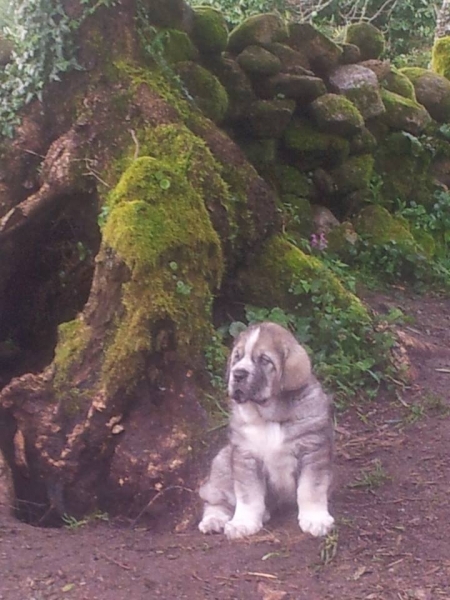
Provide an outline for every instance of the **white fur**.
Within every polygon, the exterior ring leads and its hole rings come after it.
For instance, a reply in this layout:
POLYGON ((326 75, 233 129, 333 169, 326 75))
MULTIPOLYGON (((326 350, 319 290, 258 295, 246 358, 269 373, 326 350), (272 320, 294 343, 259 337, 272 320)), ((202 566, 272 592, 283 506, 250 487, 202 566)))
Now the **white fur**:
POLYGON ((254 369, 254 364, 252 360, 252 352, 254 347, 258 340, 260 332, 260 328, 256 327, 251 333, 245 343, 243 356, 238 362, 234 364, 231 370, 231 373, 236 370, 244 369, 251 373, 254 369))
POLYGON ((298 517, 299 525, 303 532, 312 534, 314 537, 323 536, 329 533, 333 526, 334 520, 328 511, 328 500, 327 496, 328 484, 327 480, 323 481, 320 485, 315 485, 314 477, 310 472, 308 468, 305 468, 300 477, 297 492, 297 499, 299 511, 298 517))
POLYGON ((225 525, 224 532, 228 539, 238 539, 252 535, 256 533, 262 529, 265 509, 263 498, 259 499, 253 499, 252 504, 245 504, 238 501, 236 507, 235 513, 232 520, 225 525))
POLYGON ((203 533, 219 533, 223 531, 226 524, 231 518, 229 511, 219 505, 207 505, 205 508, 202 520, 199 524, 199 530, 203 533))

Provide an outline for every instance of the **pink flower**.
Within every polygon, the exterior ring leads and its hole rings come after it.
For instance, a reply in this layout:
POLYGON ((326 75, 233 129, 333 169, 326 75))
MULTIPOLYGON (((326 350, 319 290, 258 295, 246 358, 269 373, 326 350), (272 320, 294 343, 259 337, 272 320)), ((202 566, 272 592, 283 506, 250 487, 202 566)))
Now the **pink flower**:
POLYGON ((325 234, 322 231, 319 235, 315 234, 312 234, 310 240, 311 247, 320 251, 326 249, 328 244, 327 241, 325 234))

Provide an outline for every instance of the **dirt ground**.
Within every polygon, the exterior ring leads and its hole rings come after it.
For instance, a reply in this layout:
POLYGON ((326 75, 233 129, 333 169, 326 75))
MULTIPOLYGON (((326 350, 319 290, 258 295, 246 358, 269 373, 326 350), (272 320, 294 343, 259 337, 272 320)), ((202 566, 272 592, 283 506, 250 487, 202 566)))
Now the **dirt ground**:
POLYGON ((229 542, 222 536, 203 537, 193 525, 182 533, 156 533, 139 521, 134 527, 114 520, 96 520, 83 526, 58 529, 38 529, 21 523, 2 513, 0 517, 0 600, 139 600, 156 598, 198 600, 293 600, 351 599, 356 600, 450 600, 450 508, 449 495, 450 465, 450 298, 411 297, 396 289, 388 295, 374 294, 369 301, 381 312, 397 306, 413 319, 402 327, 402 334, 415 374, 414 382, 400 394, 384 393, 375 401, 361 404, 339 416, 337 427, 337 475, 331 510, 337 519, 337 531, 322 541, 300 533, 294 513, 282 515, 271 521, 263 534, 243 542, 229 542))

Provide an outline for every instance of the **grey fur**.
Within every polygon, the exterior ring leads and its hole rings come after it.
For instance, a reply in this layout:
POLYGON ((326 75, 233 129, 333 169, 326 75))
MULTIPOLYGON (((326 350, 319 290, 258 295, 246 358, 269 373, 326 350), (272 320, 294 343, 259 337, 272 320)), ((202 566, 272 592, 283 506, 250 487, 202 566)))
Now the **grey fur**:
POLYGON ((300 528, 314 535, 325 535, 333 525, 333 519, 328 512, 327 502, 332 473, 333 431, 330 400, 313 374, 307 354, 288 331, 276 324, 267 322, 250 327, 237 338, 231 355, 228 372, 228 388, 232 410, 229 427, 229 444, 219 452, 213 461, 209 478, 201 487, 200 494, 205 503, 203 517, 199 527, 203 533, 224 531, 228 538, 234 539, 257 533, 269 516, 269 510, 278 504, 298 502, 300 528))

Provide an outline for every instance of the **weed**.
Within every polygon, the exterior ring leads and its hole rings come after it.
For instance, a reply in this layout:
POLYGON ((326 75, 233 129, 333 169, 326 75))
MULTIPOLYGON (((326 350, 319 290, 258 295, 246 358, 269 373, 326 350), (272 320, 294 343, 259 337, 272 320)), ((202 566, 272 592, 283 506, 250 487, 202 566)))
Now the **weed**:
POLYGON ((81 519, 78 519, 72 515, 64 514, 62 518, 66 528, 72 530, 76 530, 92 522, 100 520, 101 521, 109 521, 109 516, 106 512, 97 511, 81 519))
POLYGON ((375 459, 371 468, 367 470, 363 470, 359 478, 348 486, 351 488, 364 488, 370 491, 378 488, 391 478, 386 472, 380 460, 379 459, 375 459))
POLYGON ((420 419, 425 416, 425 407, 419 404, 411 404, 407 405, 408 413, 405 419, 406 423, 410 424, 414 424, 420 419))
POLYGON ((338 550, 338 546, 339 536, 337 528, 334 528, 325 538, 322 543, 320 549, 320 558, 323 565, 329 565, 336 556, 338 550))
POLYGON ((423 396, 422 401, 425 409, 431 412, 442 415, 447 415, 450 411, 450 407, 443 396, 433 392, 429 392, 423 396))

